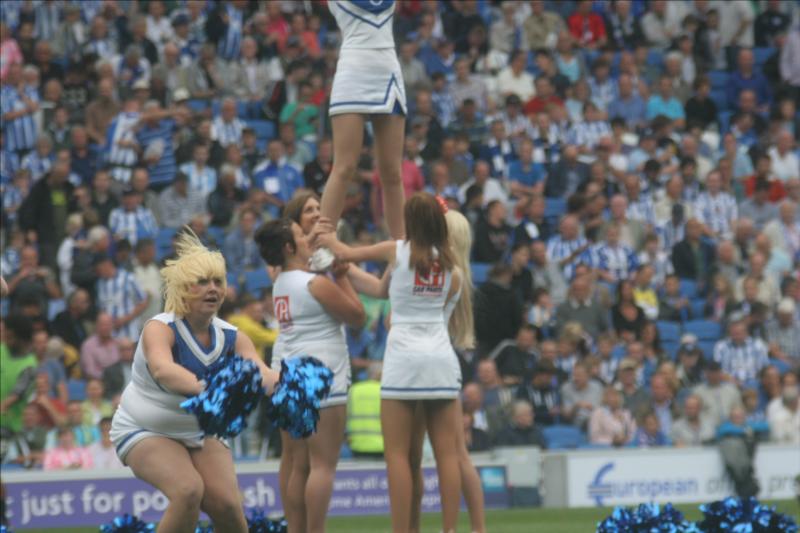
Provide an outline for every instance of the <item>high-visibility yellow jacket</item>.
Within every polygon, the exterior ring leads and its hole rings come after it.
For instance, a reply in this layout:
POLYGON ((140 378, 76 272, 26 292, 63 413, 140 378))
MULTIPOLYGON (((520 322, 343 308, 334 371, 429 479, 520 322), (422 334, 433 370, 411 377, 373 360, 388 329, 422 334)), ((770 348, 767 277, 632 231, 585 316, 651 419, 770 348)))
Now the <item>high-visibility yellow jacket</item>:
POLYGON ((347 432, 351 450, 356 453, 382 453, 384 449, 380 418, 380 382, 373 380, 367 380, 353 384, 349 390, 347 420, 347 432))

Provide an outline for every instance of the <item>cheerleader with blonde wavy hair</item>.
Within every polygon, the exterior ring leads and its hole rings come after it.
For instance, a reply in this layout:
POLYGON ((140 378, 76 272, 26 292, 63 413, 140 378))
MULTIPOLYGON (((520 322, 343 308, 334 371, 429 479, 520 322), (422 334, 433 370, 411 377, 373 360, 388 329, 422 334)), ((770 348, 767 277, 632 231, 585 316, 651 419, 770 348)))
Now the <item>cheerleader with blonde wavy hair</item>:
POLYGON ((165 288, 165 312, 157 315, 145 324, 134 355, 131 381, 125 389, 112 422, 111 437, 121 461, 132 469, 136 476, 164 493, 170 502, 157 527, 157 532, 194 532, 201 509, 209 516, 216 531, 247 532, 247 527, 231 451, 225 441, 205 435, 195 416, 180 407, 182 401, 206 389, 202 377, 209 366, 222 357, 234 354, 253 361, 259 368, 265 390, 272 391, 279 375, 264 364, 250 339, 235 327, 216 317, 226 292, 226 271, 224 258, 220 252, 207 250, 192 231, 185 227, 176 244, 177 258, 168 261, 161 273, 165 288))

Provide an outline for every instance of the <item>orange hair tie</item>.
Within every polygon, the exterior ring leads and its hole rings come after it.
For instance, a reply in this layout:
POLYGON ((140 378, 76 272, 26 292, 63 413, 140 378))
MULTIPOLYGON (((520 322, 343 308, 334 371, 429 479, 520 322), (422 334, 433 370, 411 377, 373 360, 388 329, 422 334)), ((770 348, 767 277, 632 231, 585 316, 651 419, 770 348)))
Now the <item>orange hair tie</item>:
POLYGON ((435 198, 439 205, 444 215, 445 214, 447 213, 449 209, 446 200, 442 197, 436 194, 435 198))

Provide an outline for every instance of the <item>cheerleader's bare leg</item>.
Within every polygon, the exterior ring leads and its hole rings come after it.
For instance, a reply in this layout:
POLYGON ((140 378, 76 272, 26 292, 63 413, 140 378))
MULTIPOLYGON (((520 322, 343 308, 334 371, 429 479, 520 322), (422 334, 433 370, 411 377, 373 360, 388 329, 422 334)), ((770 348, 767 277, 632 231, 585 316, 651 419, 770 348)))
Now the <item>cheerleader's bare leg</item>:
POLYGON ((307 442, 303 439, 290 439, 292 462, 291 473, 289 477, 287 489, 287 500, 284 505, 288 527, 288 533, 306 533, 307 529, 305 497, 305 489, 309 474, 309 463, 307 442))
POLYGON ((411 446, 411 433, 414 422, 415 401, 381 399, 381 415, 382 431, 384 439, 384 454, 387 465, 387 472, 391 513, 392 527, 393 533, 408 533, 410 526, 412 487, 412 475, 409 457, 411 446))
POLYGON ((463 431, 461 430, 463 413, 461 400, 457 398, 456 403, 458 429, 457 434, 458 458, 461 481, 461 488, 470 518, 471 532, 483 533, 487 530, 485 526, 484 497, 481 481, 477 471, 470 458, 463 431))
POLYGON ((419 401, 414 414, 414 426, 412 432, 409 459, 412 475, 412 495, 410 521, 410 533, 419 533, 421 530, 421 502, 424 491, 424 487, 422 469, 423 449, 426 427, 425 410, 419 401))
POLYGON ((246 533, 248 529, 244 513, 242 497, 235 472, 235 468, 231 451, 216 438, 205 438, 203 448, 189 450, 192 462, 203 480, 204 490, 200 508, 210 517, 215 532, 224 533, 246 533))
POLYGON ((461 429, 461 423, 456 424, 457 405, 455 400, 427 400, 423 402, 426 412, 427 428, 435 456, 438 476, 442 510, 442 532, 447 533, 456 531, 460 503, 461 487, 457 434, 461 429))
POLYGON ((287 432, 280 430, 281 447, 281 451, 279 471, 279 487, 282 503, 285 508, 288 504, 288 487, 291 474, 293 457, 292 456, 291 438, 287 432))
POLYGON ((345 113, 332 116, 331 120, 333 151, 333 165, 321 199, 320 213, 322 217, 330 218, 335 228, 344 208, 345 198, 348 184, 356 181, 357 167, 363 144, 364 115, 353 113, 345 113))
POLYGON ((161 491, 170 501, 157 527, 157 533, 194 533, 197 523, 204 492, 204 484, 201 476, 195 468, 187 448, 174 440, 163 437, 150 437, 135 444, 124 459, 137 477, 161 491))
POLYGON ((309 454, 310 470, 305 489, 306 524, 308 533, 323 533, 325 529, 325 521, 332 493, 335 474, 344 434, 346 415, 346 405, 337 405, 321 409, 317 432, 307 439, 309 454))
POLYGON ((392 239, 402 239, 405 235, 404 212, 404 189, 402 179, 402 161, 404 145, 405 119, 404 115, 390 114, 380 114, 371 117, 375 139, 375 155, 378 173, 381 184, 385 219, 392 239))

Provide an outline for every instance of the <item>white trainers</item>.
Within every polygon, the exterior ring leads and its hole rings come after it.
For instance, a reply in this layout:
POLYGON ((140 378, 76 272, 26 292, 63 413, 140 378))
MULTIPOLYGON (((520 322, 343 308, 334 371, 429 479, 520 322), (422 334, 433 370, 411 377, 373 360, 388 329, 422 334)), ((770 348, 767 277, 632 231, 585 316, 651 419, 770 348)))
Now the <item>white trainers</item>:
POLYGON ((328 248, 319 248, 314 251, 309 261, 309 269, 314 272, 324 272, 330 269, 335 259, 333 252, 328 248))

